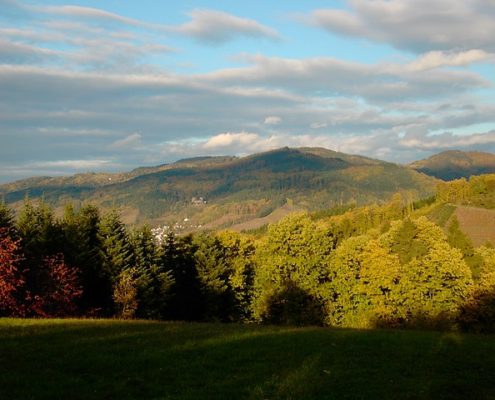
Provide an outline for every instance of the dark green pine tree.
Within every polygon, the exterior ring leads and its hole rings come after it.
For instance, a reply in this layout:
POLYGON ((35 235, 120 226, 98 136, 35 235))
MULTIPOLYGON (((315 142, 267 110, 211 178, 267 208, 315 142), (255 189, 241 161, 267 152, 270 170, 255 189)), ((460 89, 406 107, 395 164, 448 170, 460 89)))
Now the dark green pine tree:
MULTIPOLYGON (((27 198, 19 214, 16 227, 24 257, 22 261, 22 269, 26 271, 24 275, 26 291, 32 294, 31 298, 32 304, 27 305, 28 308, 39 309, 41 306, 35 298, 45 298, 46 293, 50 291, 53 286, 53 280, 48 269, 45 261, 47 257, 53 257, 63 251, 63 242, 62 233, 59 225, 55 220, 52 209, 42 200, 35 206, 27 198)), ((35 310, 34 315, 39 313, 35 310)))
POLYGON ((174 282, 168 307, 167 308, 167 318, 177 320, 201 320, 204 313, 204 304, 194 258, 194 254, 196 249, 191 235, 177 238, 171 231, 162 245, 161 266, 166 270, 170 270, 174 282))
POLYGON ((89 315, 107 315, 111 312, 112 300, 112 282, 109 276, 104 272, 103 265, 103 248, 99 232, 100 217, 98 208, 91 205, 85 205, 76 212, 72 206, 67 206, 61 224, 64 237, 64 253, 66 261, 69 265, 75 266, 80 270, 83 293, 79 301, 79 305, 84 314, 89 315))
POLYGON ((427 245, 416 238, 418 231, 416 226, 410 218, 405 218, 399 230, 394 238, 394 242, 391 246, 391 250, 398 255, 402 264, 406 264, 415 258, 424 256, 428 251, 427 245))
POLYGON ((33 205, 29 200, 26 200, 19 214, 16 228, 22 243, 22 247, 26 260, 26 265, 33 270, 41 265, 43 257, 54 255, 63 251, 63 247, 62 232, 60 226, 55 220, 52 209, 42 200, 37 206, 33 205))
POLYGON ((15 232, 15 226, 13 214, 12 210, 7 206, 3 200, 1 200, 0 203, 0 229, 5 229, 12 236, 15 232))
POLYGON ((149 226, 146 225, 134 231, 131 237, 132 246, 134 251, 135 281, 137 285, 138 308, 136 312, 136 317, 145 318, 161 319, 166 318, 167 306, 170 295, 170 291, 173 284, 173 279, 171 271, 165 269, 161 262, 159 250, 149 226))
POLYGON ((103 272, 114 284, 120 273, 124 270, 132 267, 134 262, 132 248, 126 227, 120 218, 119 214, 116 210, 112 210, 102 218, 99 227, 100 238, 102 245, 103 272))
POLYGON ((208 320, 232 321, 237 319, 236 310, 236 299, 234 291, 229 283, 230 277, 233 272, 227 260, 226 250, 223 246, 219 239, 213 236, 203 234, 195 237, 195 241, 197 248, 194 254, 198 276, 201 286, 201 290, 204 301, 204 318, 208 320))
POLYGON ((144 270, 149 270, 152 266, 156 266, 160 260, 159 250, 156 244, 151 230, 148 225, 145 225, 135 230, 134 230, 131 236, 131 241, 134 252, 135 261, 134 265, 137 269, 144 270))

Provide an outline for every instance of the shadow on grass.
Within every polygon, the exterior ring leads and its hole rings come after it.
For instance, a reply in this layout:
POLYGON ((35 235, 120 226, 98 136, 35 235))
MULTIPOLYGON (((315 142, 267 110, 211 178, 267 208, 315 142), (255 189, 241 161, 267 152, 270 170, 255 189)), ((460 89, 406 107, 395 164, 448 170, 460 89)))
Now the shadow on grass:
POLYGON ((0 321, 0 386, 3 398, 10 399, 237 399, 348 399, 477 398, 494 398, 495 342, 492 336, 462 335, 449 333, 378 330, 367 331, 317 328, 295 328, 187 323, 159 323, 104 321, 67 321, 63 322, 37 321, 25 325, 0 321))

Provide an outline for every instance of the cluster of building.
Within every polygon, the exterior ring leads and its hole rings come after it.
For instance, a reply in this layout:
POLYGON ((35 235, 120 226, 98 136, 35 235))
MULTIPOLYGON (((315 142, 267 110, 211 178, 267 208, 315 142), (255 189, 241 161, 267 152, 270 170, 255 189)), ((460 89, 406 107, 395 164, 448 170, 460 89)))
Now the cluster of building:
POLYGON ((185 217, 183 221, 177 222, 171 225, 164 225, 156 227, 151 229, 153 235, 158 244, 161 245, 166 239, 170 233, 177 234, 186 231, 190 231, 203 228, 201 224, 197 225, 191 224, 190 218, 185 217))

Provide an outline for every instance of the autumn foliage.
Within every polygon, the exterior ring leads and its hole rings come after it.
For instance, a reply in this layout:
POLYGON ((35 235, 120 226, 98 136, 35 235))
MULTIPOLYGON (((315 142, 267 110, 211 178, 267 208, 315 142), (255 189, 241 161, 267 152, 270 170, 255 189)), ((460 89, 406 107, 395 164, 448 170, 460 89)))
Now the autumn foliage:
POLYGON ((41 265, 31 267, 24 265, 25 258, 22 253, 21 240, 13 240, 6 229, 0 229, 0 316, 8 316, 21 317, 25 316, 46 317, 62 317, 76 314, 77 310, 75 301, 82 293, 77 270, 66 265, 63 254, 43 257, 41 265))
POLYGON ((22 316, 26 313, 23 295, 25 282, 21 264, 22 260, 22 255, 20 254, 19 241, 15 241, 10 237, 6 228, 0 229, 0 316, 22 316))

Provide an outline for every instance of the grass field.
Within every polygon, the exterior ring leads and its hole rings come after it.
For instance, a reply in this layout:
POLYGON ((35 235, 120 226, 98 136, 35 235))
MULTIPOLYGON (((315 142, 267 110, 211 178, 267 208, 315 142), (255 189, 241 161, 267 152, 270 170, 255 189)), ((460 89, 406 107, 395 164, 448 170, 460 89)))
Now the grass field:
POLYGON ((495 210, 465 206, 458 206, 455 213, 459 221, 459 224, 463 232, 465 232, 471 239, 475 246, 480 246, 490 242, 491 244, 495 244, 495 210))
POLYGON ((70 320, 24 320, 0 319, 0 399, 6 399, 311 399, 495 399, 495 337, 419 331, 367 331, 306 328, 265 327, 246 325, 70 320))

